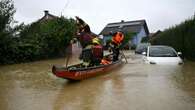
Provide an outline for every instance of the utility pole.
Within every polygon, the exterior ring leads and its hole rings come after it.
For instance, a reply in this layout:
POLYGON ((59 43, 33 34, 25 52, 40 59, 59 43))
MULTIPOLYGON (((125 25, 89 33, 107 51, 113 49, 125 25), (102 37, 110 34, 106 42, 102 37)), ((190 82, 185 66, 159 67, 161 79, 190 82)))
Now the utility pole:
POLYGON ((62 13, 67 10, 65 9, 67 8, 69 4, 69 0, 67 0, 64 7, 63 8, 61 12, 61 17, 62 15, 62 13))
POLYGON ((195 10, 194 12, 194 20, 195 18, 195 10))

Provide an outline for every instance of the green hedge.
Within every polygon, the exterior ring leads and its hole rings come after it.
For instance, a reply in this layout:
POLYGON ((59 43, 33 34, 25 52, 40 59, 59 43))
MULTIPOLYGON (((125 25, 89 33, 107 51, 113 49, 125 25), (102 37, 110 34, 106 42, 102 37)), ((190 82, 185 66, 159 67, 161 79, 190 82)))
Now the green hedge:
POLYGON ((20 36, 21 38, 21 42, 24 44, 34 44, 35 48, 37 48, 39 52, 38 52, 41 57, 47 57, 60 56, 64 55, 65 49, 65 48, 69 43, 73 36, 75 35, 76 29, 75 21, 72 19, 67 19, 63 17, 62 17, 42 22, 38 22, 34 23, 29 26, 28 26, 21 32, 20 36))
POLYGON ((76 27, 75 20, 70 18, 71 19, 68 19, 62 16, 57 18, 43 21, 38 21, 31 24, 27 25, 22 24, 15 27, 11 27, 11 23, 13 23, 14 22, 13 17, 15 10, 14 5, 12 0, 1 0, 0 3, 0 64, 8 64, 26 62, 43 59, 49 58, 56 57, 64 56, 66 48, 73 36, 75 36, 76 31, 76 27))
POLYGON ((180 51, 182 52, 184 57, 190 60, 195 60, 195 28, 195 17, 193 17, 185 21, 178 25, 172 27, 163 31, 162 33, 156 36, 150 40, 151 44, 156 45, 169 45, 173 47, 178 51, 180 51))

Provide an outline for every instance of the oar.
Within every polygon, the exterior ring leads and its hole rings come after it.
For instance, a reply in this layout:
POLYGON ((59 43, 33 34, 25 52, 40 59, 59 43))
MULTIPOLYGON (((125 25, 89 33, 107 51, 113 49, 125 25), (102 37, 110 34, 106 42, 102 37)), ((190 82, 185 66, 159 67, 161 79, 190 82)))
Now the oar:
POLYGON ((125 58, 126 62, 127 63, 128 63, 127 59, 123 51, 121 49, 122 56, 125 58))
POLYGON ((70 48, 72 44, 70 44, 67 46, 66 53, 66 58, 67 56, 66 61, 65 67, 67 68, 69 60, 70 54, 69 56, 70 52, 70 48))

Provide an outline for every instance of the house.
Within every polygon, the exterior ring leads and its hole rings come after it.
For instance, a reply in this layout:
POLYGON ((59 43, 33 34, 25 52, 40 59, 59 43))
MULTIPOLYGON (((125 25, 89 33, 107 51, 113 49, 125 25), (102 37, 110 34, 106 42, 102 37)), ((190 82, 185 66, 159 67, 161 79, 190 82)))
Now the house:
POLYGON ((142 38, 144 37, 148 37, 149 33, 148 27, 146 21, 144 20, 127 21, 122 20, 121 22, 111 23, 107 24, 104 29, 100 32, 100 36, 101 35, 105 36, 103 38, 104 45, 106 45, 106 42, 111 39, 112 35, 111 37, 109 34, 111 31, 114 32, 119 31, 119 30, 123 32, 124 33, 134 33, 133 39, 130 41, 129 42, 128 46, 135 46, 140 43, 142 38))
POLYGON ((151 38, 155 37, 162 33, 162 31, 160 30, 157 31, 153 33, 150 33, 149 36, 151 38))
POLYGON ((50 14, 48 10, 45 10, 44 12, 44 16, 37 21, 40 22, 41 22, 49 20, 59 18, 57 16, 50 14))

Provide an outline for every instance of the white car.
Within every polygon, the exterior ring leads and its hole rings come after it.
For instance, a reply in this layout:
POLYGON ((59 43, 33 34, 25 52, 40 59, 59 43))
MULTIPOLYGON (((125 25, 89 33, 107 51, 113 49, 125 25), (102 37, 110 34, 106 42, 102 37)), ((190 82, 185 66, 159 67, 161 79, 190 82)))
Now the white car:
POLYGON ((143 58, 143 59, 145 63, 154 64, 175 64, 173 65, 183 64, 183 62, 179 55, 181 55, 181 52, 179 52, 177 53, 172 47, 168 46, 148 46, 147 52, 143 52, 142 54, 144 55, 143 58))

